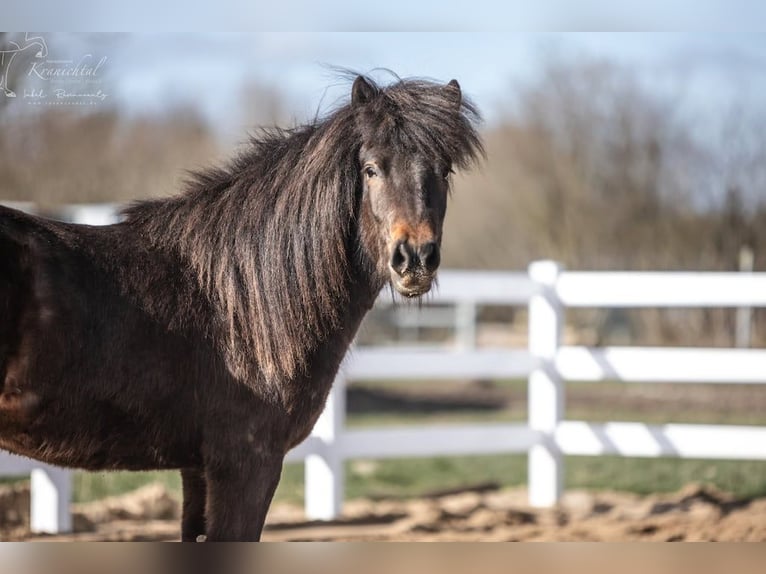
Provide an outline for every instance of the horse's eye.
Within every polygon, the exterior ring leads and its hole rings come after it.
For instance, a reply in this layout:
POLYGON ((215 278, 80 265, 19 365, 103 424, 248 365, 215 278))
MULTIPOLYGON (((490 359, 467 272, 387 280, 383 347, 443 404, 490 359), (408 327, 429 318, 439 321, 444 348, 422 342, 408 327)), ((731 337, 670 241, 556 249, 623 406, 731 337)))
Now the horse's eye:
POLYGON ((451 166, 449 167, 444 169, 443 176, 444 179, 448 179, 450 175, 455 173, 451 166))
POLYGON ((370 179, 377 176, 377 171, 371 166, 366 166, 364 169, 365 176, 369 179, 370 179))

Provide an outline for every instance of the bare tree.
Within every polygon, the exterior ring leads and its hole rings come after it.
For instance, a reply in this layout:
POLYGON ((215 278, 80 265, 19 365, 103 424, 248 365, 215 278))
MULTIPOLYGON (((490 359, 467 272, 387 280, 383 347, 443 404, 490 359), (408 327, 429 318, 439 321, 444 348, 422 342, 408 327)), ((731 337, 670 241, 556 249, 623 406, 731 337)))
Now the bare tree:
MULTIPOLYGON (((743 241, 754 245, 766 238, 759 236, 757 198, 763 198, 765 134, 753 120, 730 126, 719 144, 702 139, 682 113, 677 99, 660 96, 642 86, 632 70, 604 61, 558 60, 547 61, 538 80, 518 88, 515 109, 485 136, 489 159, 481 172, 458 180, 446 226, 444 256, 447 265, 471 268, 520 268, 533 258, 552 258, 577 269, 663 269, 734 270, 737 252, 743 241)), ((731 313, 723 310, 693 311, 647 311, 627 314, 634 336, 665 342, 688 340, 689 335, 711 344, 729 344, 731 313)), ((610 313, 599 314, 604 325, 610 322, 610 313)))
POLYGON ((26 114, 9 121, 0 135, 0 199, 35 202, 44 206, 75 202, 100 202, 123 201, 177 192, 186 176, 185 170, 199 168, 210 163, 219 152, 216 140, 210 129, 194 110, 178 109, 167 115, 126 119, 113 108, 84 114, 76 110, 49 109, 38 114, 26 114))

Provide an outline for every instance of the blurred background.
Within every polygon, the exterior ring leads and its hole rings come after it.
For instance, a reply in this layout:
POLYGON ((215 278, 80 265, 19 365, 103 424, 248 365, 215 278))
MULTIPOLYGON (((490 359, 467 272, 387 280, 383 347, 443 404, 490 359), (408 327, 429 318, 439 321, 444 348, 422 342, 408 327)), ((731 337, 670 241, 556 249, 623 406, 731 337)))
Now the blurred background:
MULTIPOLYGON (((343 102, 351 89, 334 67, 370 73, 385 83, 392 75, 426 77, 445 82, 455 77, 483 113, 487 160, 474 172, 456 175, 444 233, 443 268, 477 270, 524 270, 531 260, 552 258, 572 270, 752 271, 766 268, 766 40, 758 34, 263 33, 259 34, 0 34, 6 95, 0 92, 0 201, 60 217, 66 204, 115 203, 178 193, 189 171, 225 161, 257 126, 289 126, 308 122, 343 102), (18 52, 10 67, 8 45, 18 52)), ((417 385, 382 381, 349 386, 349 426, 417 421, 525 420, 525 381, 431 382, 417 385)), ((765 424, 766 393, 756 387, 605 384, 580 384, 566 399, 574 417, 608 421, 618 411, 622 420, 765 424)), ((567 313, 566 342, 587 345, 764 346, 766 330, 762 309, 751 311, 747 336, 737 336, 736 309, 584 310, 567 313)), ((460 310, 382 308, 372 313, 359 336, 360 344, 448 344, 525 346, 526 309, 488 306, 472 309, 468 336, 461 330, 460 310)), ((676 489, 689 480, 706 480, 743 496, 766 494, 766 468, 763 464, 580 457, 566 468, 568 485, 647 492, 676 489)), ((349 496, 402 496, 475 483, 523 484, 525 457, 349 463, 349 496)), ((84 502, 148 481, 147 477, 124 477, 119 485, 101 475, 79 475, 76 497, 84 502)), ((299 502, 302 496, 300 468, 288 466, 278 499, 299 502)), ((176 489, 176 476, 151 475, 176 489)))
MULTIPOLYGON (((18 97, 0 97, 0 200, 33 203, 45 209, 72 203, 123 202, 179 192, 189 171, 226 160, 257 126, 302 124, 342 103, 350 88, 333 67, 348 68, 391 80, 386 67, 402 77, 421 76, 446 81, 456 77, 484 114, 487 161, 472 173, 458 175, 444 235, 444 268, 522 270, 531 260, 549 258, 577 270, 715 270, 762 269, 766 252, 766 43, 761 35, 414 33, 265 33, 261 34, 57 34, 0 36, 0 45, 25 47, 11 64, 6 80, 18 97), (42 42, 49 53, 36 59, 42 42)), ((572 316, 592 342, 619 338, 654 344, 691 343, 725 346, 735 343, 734 311, 712 310, 695 312, 603 312, 572 316)), ((752 335, 757 342, 766 337, 764 322, 755 320, 752 335)))

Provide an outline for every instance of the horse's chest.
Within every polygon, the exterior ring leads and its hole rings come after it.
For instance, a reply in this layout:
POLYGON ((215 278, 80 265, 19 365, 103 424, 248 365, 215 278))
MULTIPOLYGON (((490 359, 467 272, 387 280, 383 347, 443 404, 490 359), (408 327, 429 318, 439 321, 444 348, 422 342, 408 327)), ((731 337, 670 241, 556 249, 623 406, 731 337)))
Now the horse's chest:
POLYGON ((289 421, 289 448, 296 446, 309 435, 326 404, 328 396, 337 378, 339 369, 351 342, 369 305, 360 305, 359 309, 348 317, 344 328, 326 338, 312 354, 308 361, 308 373, 281 385, 281 394, 286 416, 289 421))
POLYGON ((333 382, 333 375, 329 375, 296 385, 288 385, 283 391, 283 399, 285 407, 285 415, 288 422, 287 427, 287 448, 292 448, 304 440, 311 432, 317 420, 323 411, 330 390, 333 382))

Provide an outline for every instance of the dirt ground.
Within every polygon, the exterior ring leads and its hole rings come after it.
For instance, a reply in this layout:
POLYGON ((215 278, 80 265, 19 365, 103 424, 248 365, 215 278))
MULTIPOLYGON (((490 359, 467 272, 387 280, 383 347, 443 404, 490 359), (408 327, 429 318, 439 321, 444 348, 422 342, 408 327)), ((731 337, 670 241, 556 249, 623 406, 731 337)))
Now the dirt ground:
MULTIPOLYGON (((277 503, 271 510, 263 539, 271 541, 766 541, 766 499, 739 500, 708 487, 689 485, 677 493, 642 497, 623 493, 572 491, 567 493, 560 506, 554 509, 534 509, 527 506, 525 489, 476 489, 411 500, 353 500, 346 503, 342 520, 322 523, 306 521, 300 507, 277 503)), ((158 485, 150 485, 132 493, 98 502, 74 506, 74 534, 55 536, 33 536, 28 531, 28 487, 4 487, 0 489, 0 534, 3 540, 100 541, 171 541, 179 538, 179 501, 158 485)))

